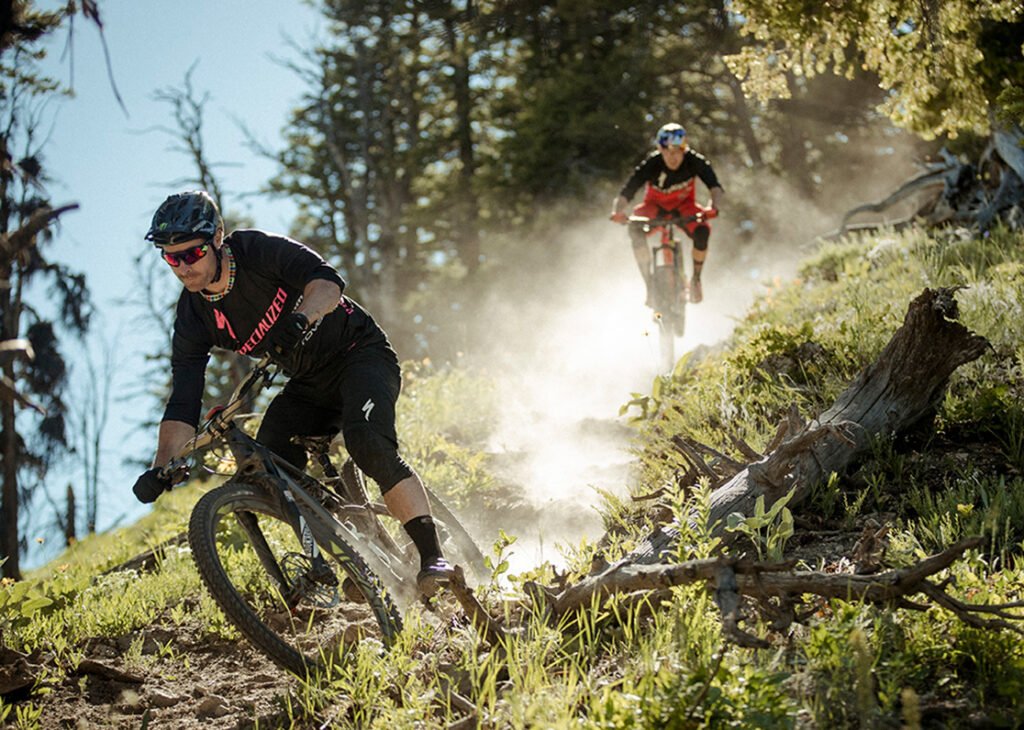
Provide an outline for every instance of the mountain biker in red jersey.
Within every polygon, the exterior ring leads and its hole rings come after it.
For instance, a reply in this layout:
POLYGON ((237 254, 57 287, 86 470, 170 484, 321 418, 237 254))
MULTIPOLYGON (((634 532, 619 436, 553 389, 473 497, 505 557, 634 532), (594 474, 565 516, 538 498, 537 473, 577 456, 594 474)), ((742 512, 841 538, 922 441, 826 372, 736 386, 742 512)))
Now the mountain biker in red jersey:
MULTIPOLYGON (((657 148, 637 166, 613 203, 611 220, 622 223, 627 223, 626 207, 641 186, 646 186, 643 202, 633 209, 633 215, 655 218, 675 213, 681 216, 690 216, 705 210, 695 202, 696 178, 700 179, 710 191, 709 218, 716 215, 725 193, 709 161, 688 147, 685 128, 676 123, 668 123, 661 127, 656 137, 657 148)), ((698 303, 702 300, 701 272, 706 258, 711 227, 707 220, 689 222, 683 226, 687 234, 693 241, 693 273, 689 288, 689 302, 698 303)), ((648 306, 653 299, 651 276, 652 252, 646 241, 647 234, 638 226, 630 226, 629 230, 635 256, 646 285, 648 306)))
POLYGON ((343 434, 346 448, 358 467, 378 483, 388 510, 401 522, 420 553, 421 565, 417 580, 421 592, 429 596, 452 575, 452 568, 443 557, 422 481, 399 454, 395 425, 395 406, 402 382, 398 360, 383 330, 359 304, 342 294, 346 282, 320 255, 293 239, 255 229, 237 230, 226 236, 223 221, 212 198, 204 190, 173 194, 156 210, 147 236, 184 287, 177 304, 171 355, 172 389, 158 432, 158 445, 152 467, 140 476, 132 489, 139 500, 148 504, 173 486, 158 472, 196 434, 210 348, 217 347, 256 357, 269 354, 291 378, 267 408, 256 439, 301 470, 306 465, 307 454, 291 437, 343 434))

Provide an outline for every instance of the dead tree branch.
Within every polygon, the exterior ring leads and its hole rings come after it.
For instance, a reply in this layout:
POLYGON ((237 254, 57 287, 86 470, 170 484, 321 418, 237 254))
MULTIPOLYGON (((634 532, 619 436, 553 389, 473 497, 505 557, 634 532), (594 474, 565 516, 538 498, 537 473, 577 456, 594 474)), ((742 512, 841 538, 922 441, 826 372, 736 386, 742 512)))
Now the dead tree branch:
POLYGON ((466 583, 464 571, 457 565, 449 587, 466 614, 477 629, 492 646, 503 647, 508 634, 503 626, 489 614, 466 583))
POLYGON ((641 565, 619 562, 592 580, 582 581, 557 594, 547 594, 545 609, 553 623, 566 614, 588 606, 595 600, 618 594, 650 593, 660 594, 670 587, 703 583, 713 590, 716 604, 722 613, 724 635, 741 646, 766 647, 765 641, 742 630, 739 623, 744 619, 740 598, 747 597, 757 602, 770 613, 786 615, 779 625, 787 625, 795 616, 795 607, 806 596, 864 602, 880 606, 898 606, 920 609, 933 605, 942 606, 973 627, 1006 629, 1024 634, 1015 622, 1024 621, 1024 612, 1013 611, 1024 607, 1024 601, 1004 604, 980 605, 969 604, 951 596, 943 585, 929 579, 947 569, 967 551, 982 545, 983 539, 975 537, 964 540, 913 565, 868 576, 849 573, 828 573, 816 571, 791 571, 792 563, 758 563, 726 557, 710 558, 669 565, 641 565), (907 598, 922 593, 932 604, 911 603, 907 598), (997 617, 989 620, 979 618, 980 613, 997 617))

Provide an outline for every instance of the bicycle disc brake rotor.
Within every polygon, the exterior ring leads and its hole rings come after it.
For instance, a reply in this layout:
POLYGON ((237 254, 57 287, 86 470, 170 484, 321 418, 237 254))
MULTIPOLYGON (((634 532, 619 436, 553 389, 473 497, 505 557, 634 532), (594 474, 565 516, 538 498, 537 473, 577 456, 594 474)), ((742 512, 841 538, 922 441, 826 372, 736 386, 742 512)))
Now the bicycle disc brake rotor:
POLYGON ((339 604, 340 600, 339 593, 336 586, 326 585, 317 581, 312 578, 313 572, 312 562, 308 556, 302 553, 290 552, 284 555, 281 564, 282 571, 289 582, 289 587, 304 600, 319 608, 330 608, 339 604))

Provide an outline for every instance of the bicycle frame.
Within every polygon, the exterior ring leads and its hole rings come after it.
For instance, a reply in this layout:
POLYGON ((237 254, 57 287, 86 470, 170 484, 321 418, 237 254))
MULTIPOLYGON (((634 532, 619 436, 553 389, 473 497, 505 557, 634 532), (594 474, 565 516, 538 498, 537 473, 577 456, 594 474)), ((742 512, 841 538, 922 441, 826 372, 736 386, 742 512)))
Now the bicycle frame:
POLYGON ((677 275, 682 275, 683 271, 675 229, 680 228, 691 222, 706 220, 707 215, 703 211, 693 215, 684 216, 674 215, 667 217, 661 217, 629 216, 628 221, 630 225, 640 226, 646 236, 655 231, 660 232, 659 243, 652 247, 652 270, 659 267, 672 267, 677 275))
MULTIPOLYGON (((365 550, 361 551, 363 557, 392 593, 414 599, 415 594, 411 587, 414 575, 407 570, 405 563, 379 546, 380 536, 367 536, 349 519, 342 519, 329 511, 325 502, 331 500, 336 511, 349 513, 373 509, 374 505, 356 505, 343 502, 337 495, 311 476, 293 466, 248 435, 234 423, 223 436, 239 466, 233 478, 257 484, 275 496, 283 510, 290 518, 292 528, 316 570, 330 570, 320 553, 320 546, 329 547, 334 539, 339 538, 352 545, 368 547, 372 554, 365 550)), ((340 559, 340 553, 331 551, 332 557, 340 559)))
MULTIPOLYGON (((388 554, 372 536, 364 535, 350 519, 341 520, 332 515, 321 500, 335 500, 334 507, 343 512, 377 510, 377 506, 347 504, 334 492, 309 475, 286 461, 244 432, 234 420, 247 394, 255 387, 262 389, 270 384, 275 374, 269 359, 265 356, 252 369, 249 374, 236 388, 226 406, 212 411, 206 423, 164 468, 163 473, 179 483, 188 478, 188 457, 222 439, 235 457, 236 469, 232 477, 265 490, 282 509, 314 570, 313 579, 335 577, 320 552, 322 545, 335 559, 344 560, 340 551, 331 550, 332 543, 338 539, 353 545, 368 546, 372 552, 362 550, 362 556, 393 595, 412 601, 416 597, 414 573, 402 556, 388 554)), ((264 565, 271 576, 284 585, 280 566, 264 565)), ((252 539, 259 540, 258 525, 242 523, 252 539)))

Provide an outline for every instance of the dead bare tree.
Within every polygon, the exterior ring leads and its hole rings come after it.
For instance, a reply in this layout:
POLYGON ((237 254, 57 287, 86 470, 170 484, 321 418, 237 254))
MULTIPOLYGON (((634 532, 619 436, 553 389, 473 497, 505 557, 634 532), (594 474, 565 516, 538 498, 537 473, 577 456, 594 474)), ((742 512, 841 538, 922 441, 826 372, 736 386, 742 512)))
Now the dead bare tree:
MULTIPOLYGON (((193 187, 209 192, 225 216, 225 226, 229 230, 236 224, 225 211, 225 194, 214 170, 222 164, 210 161, 203 134, 206 106, 210 99, 209 93, 199 93, 192 80, 197 67, 194 63, 188 70, 180 87, 167 87, 154 93, 154 99, 170 105, 175 126, 158 125, 150 130, 160 132, 171 139, 171 150, 185 155, 194 166, 195 175, 166 183, 174 189, 193 187)), ((172 288, 173 281, 166 278, 165 267, 149 251, 140 253, 134 262, 134 269, 143 285, 135 288, 132 299, 125 302, 141 311, 140 317, 157 331, 167 333, 157 351, 146 354, 146 361, 152 365, 139 377, 140 387, 136 394, 154 398, 162 404, 170 387, 169 366, 174 309, 172 297, 176 296, 177 290, 172 288)), ((230 351, 216 351, 207 371, 206 397, 214 402, 231 392, 247 371, 247 358, 230 351)), ((149 427, 155 424, 147 421, 141 425, 149 427)))
POLYGON ((1024 134, 1019 126, 996 128, 988 145, 976 163, 966 162, 942 148, 938 160, 924 164, 924 172, 905 182, 895 191, 880 201, 861 205, 846 211, 837 230, 822 238, 834 239, 851 232, 865 232, 887 227, 897 230, 913 225, 936 226, 948 224, 972 225, 986 231, 996 219, 1002 219, 1012 227, 1024 226, 1024 150, 1021 146, 1024 134), (855 224, 850 222, 857 216, 866 213, 882 214, 916 196, 921 200, 912 212, 897 219, 855 224))
POLYGON ((75 435, 76 456, 81 468, 85 523, 87 534, 95 533, 98 518, 102 475, 102 439, 107 424, 112 395, 111 391, 116 367, 116 346, 109 341, 100 342, 98 352, 90 350, 80 362, 84 361, 86 379, 70 409, 72 421, 76 424, 75 435))

